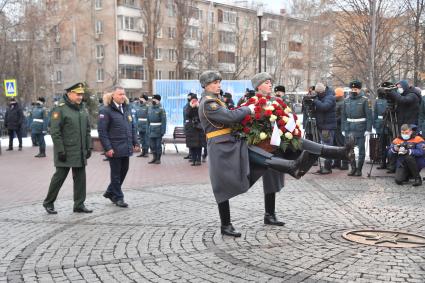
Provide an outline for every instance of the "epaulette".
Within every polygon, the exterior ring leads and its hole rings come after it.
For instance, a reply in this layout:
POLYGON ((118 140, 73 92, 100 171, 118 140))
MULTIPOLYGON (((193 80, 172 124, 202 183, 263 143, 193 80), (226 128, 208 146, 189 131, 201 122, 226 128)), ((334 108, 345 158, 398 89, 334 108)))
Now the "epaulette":
POLYGON ((65 103, 59 103, 58 107, 59 105, 60 107, 65 105, 65 103))

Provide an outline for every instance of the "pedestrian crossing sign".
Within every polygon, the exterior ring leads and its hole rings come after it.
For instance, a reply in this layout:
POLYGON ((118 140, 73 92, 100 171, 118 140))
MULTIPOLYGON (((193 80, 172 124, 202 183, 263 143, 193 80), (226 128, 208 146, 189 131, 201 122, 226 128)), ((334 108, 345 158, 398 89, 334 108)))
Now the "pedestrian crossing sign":
POLYGON ((15 79, 11 79, 9 80, 4 80, 4 85, 5 93, 7 97, 12 97, 17 96, 16 80, 15 79))

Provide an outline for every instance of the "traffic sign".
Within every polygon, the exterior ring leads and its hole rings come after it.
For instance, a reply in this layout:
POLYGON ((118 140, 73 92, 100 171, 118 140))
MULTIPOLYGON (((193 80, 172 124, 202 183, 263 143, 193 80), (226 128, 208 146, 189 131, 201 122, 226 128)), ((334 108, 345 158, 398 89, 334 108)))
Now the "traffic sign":
POLYGON ((16 81, 15 79, 12 79, 8 80, 4 80, 4 85, 5 93, 7 97, 12 97, 17 96, 17 90, 16 81))

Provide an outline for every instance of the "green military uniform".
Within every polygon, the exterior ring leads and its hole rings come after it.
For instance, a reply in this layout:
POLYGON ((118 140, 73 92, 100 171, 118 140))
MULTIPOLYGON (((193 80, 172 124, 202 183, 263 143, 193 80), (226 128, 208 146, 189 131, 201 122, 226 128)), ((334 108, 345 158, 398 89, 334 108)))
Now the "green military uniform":
MULTIPOLYGON (((91 154, 91 142, 89 118, 87 111, 82 104, 75 104, 70 101, 66 93, 57 106, 52 110, 51 121, 51 135, 54 145, 54 163, 56 170, 51 180, 48 193, 44 201, 43 205, 46 209, 51 208, 54 210, 54 203, 71 167, 74 181, 74 212, 92 212, 90 211, 79 211, 85 209, 84 204, 86 196, 86 177, 85 168, 87 161, 91 154)), ((67 90, 68 92, 85 93, 82 84, 78 84, 67 90)))

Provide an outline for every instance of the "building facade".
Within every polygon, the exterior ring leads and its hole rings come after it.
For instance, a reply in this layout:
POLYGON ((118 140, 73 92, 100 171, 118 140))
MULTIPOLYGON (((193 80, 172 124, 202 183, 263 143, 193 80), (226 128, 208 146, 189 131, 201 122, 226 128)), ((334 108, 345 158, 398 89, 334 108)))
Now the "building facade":
MULTIPOLYGON (((160 3, 159 12, 154 20, 156 30, 154 52, 150 53, 146 52, 147 45, 152 47, 151 37, 147 36, 149 29, 146 20, 144 1, 130 0, 107 1, 103 0, 82 1, 72 0, 45 0, 46 8, 51 15, 49 19, 52 27, 49 38, 48 50, 51 58, 49 73, 52 84, 52 93, 61 94, 64 88, 75 81, 86 81, 98 96, 116 84, 123 86, 126 90, 129 97, 135 97, 148 92, 148 84, 150 80, 197 79, 204 70, 211 69, 219 70, 225 79, 249 79, 258 71, 259 37, 257 9, 223 4, 203 0, 189 1, 164 0, 151 2, 160 3), (154 66, 153 79, 148 75, 148 56, 154 56, 154 66), (185 2, 185 9, 178 8, 178 2, 185 2), (179 33, 183 33, 183 41, 179 42, 179 33)), ((319 78, 306 69, 309 67, 306 57, 309 52, 307 43, 309 31, 307 22, 281 13, 265 13, 262 17, 262 31, 270 31, 267 42, 261 40, 262 71, 266 70, 274 76, 275 83, 284 84, 289 91, 302 91, 319 78)))

